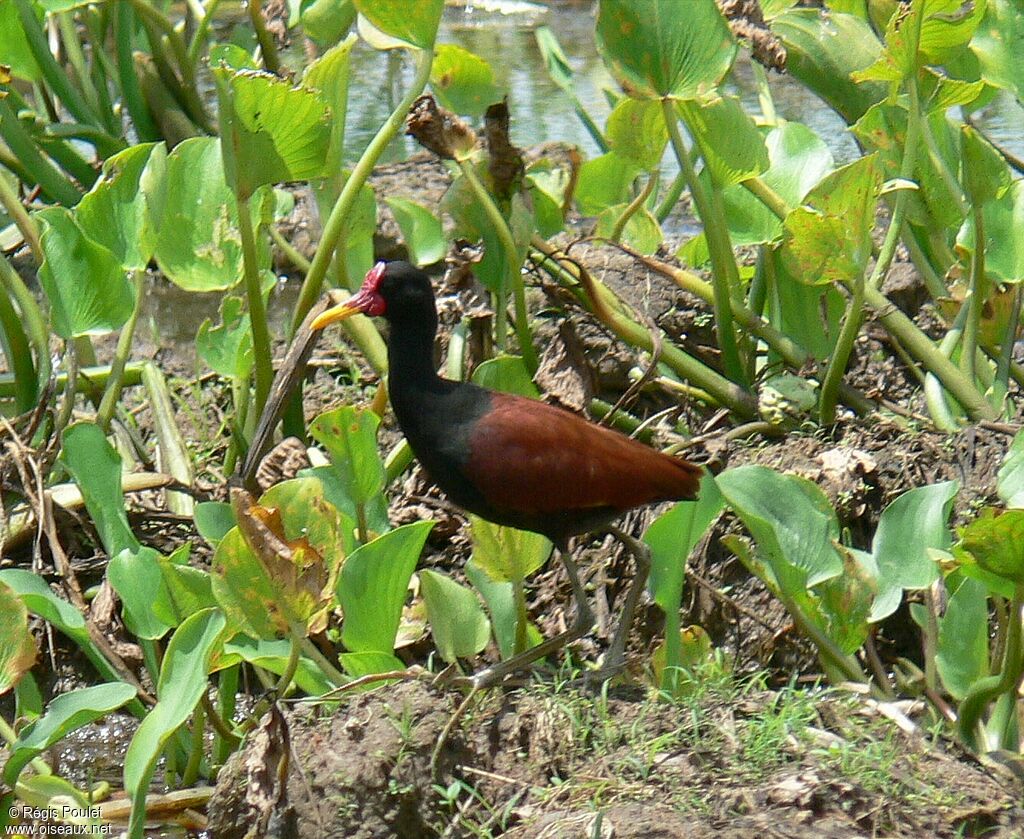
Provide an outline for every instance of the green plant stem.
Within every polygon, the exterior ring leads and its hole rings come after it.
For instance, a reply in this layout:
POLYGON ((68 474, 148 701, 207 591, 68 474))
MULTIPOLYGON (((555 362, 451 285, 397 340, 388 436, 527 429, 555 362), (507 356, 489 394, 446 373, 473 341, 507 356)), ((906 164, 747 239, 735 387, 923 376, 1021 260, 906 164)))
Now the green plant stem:
POLYGON ((71 182, 66 175, 41 155, 35 144, 18 119, 7 99, 0 99, 0 134, 23 169, 51 200, 71 208, 78 203, 82 193, 71 182))
POLYGON ((133 57, 132 42, 132 32, 134 21, 134 13, 129 3, 120 2, 115 5, 115 43, 117 76, 123 102, 138 136, 140 142, 152 142, 160 139, 161 135, 143 96, 133 57))
POLYGON ((985 273, 985 245, 984 216, 981 206, 975 205, 972 210, 975 228, 975 242, 971 260, 968 296, 966 302, 968 314, 963 330, 960 363, 961 369, 971 382, 978 382, 976 353, 983 305, 988 295, 988 285, 985 273))
POLYGON ((43 257, 38 228, 20 201, 16 192, 5 177, 0 177, 0 204, 15 224, 30 248, 37 266, 42 264, 43 257))
MULTIPOLYGON (((735 303, 733 313, 738 323, 762 341, 790 367, 799 369, 813 360, 811 354, 787 336, 770 325, 764 318, 745 306, 735 303)), ((709 283, 691 272, 668 264, 656 259, 637 254, 629 248, 623 247, 626 252, 637 257, 647 266, 671 280, 683 290, 693 294, 707 303, 712 303, 713 291, 709 283)), ((840 393, 844 402, 860 414, 869 413, 875 406, 862 393, 847 385, 840 383, 840 393)))
POLYGON ((621 239, 624 228, 628 222, 643 205, 647 200, 652 192, 657 179, 652 173, 648 178, 644 187, 624 210, 615 223, 609 237, 612 242, 617 242, 621 239))
POLYGON ((283 235, 275 226, 271 225, 267 228, 274 243, 293 266, 304 273, 308 273, 310 269, 311 265, 310 261, 297 250, 283 235))
POLYGON ((131 282, 135 296, 133 309, 119 336, 106 384, 97 414, 97 422, 104 431, 108 432, 122 389, 124 372, 130 353, 138 317, 141 310, 143 297, 143 276, 141 271, 131 271, 131 282))
POLYGON ((495 329, 498 346, 503 348, 505 344, 506 297, 510 288, 512 292, 515 311, 515 327, 524 363, 532 376, 537 371, 538 361, 532 342, 525 299, 525 292, 518 249, 507 221, 477 177, 471 162, 458 159, 457 164, 479 203, 483 208, 506 253, 506 264, 505 281, 499 294, 499 305, 496 309, 495 329))
POLYGON ((362 186, 366 181, 381 154, 400 129, 410 107, 423 90, 429 78, 433 59, 433 49, 421 51, 417 57, 415 76, 410 88, 369 143, 347 179, 335 204, 324 226, 320 244, 301 288, 293 316, 291 332, 295 332, 319 296, 336 247, 346 229, 351 211, 362 186))
MULTIPOLYGON (((938 428, 945 431, 956 431, 959 426, 947 400, 946 392, 934 373, 928 373, 925 378, 924 389, 926 404, 930 415, 938 428)), ((967 315, 967 308, 962 305, 954 321, 940 342, 939 350, 946 358, 950 358, 956 346, 959 342, 967 315)))
POLYGON ((65 344, 66 376, 61 405, 54 419, 53 438, 58 439, 69 423, 73 414, 79 376, 78 356, 70 342, 65 344))
POLYGON ((261 13, 261 0, 247 0, 246 4, 250 21, 257 38, 262 56, 263 64, 266 70, 276 75, 280 74, 281 65, 277 49, 273 39, 267 29, 265 21, 261 13))
POLYGON ((655 210, 654 214, 659 223, 663 223, 676 205, 686 186, 686 177, 684 172, 680 171, 669 186, 664 197, 655 210))
POLYGON ((920 231, 908 222, 905 227, 907 234, 903 239, 910 255, 912 262, 923 278, 925 285, 933 299, 937 300, 948 295, 948 290, 938 271, 932 264, 920 243, 918 238, 920 231))
POLYGON ((865 295, 865 281, 863 275, 854 279, 851 290, 851 296, 836 343, 823 377, 819 400, 819 420, 822 425, 828 426, 834 423, 838 401, 839 386, 845 373, 847 363, 860 330, 863 315, 865 295))
MULTIPOLYGON (((0 737, 10 746, 14 744, 19 739, 17 733, 11 725, 2 717, 0 717, 0 737)), ((31 760, 31 764, 37 775, 44 776, 48 776, 52 774, 52 769, 41 758, 37 757, 31 760)))
POLYGON ((194 786, 199 775, 204 749, 204 738, 206 715, 206 705, 201 702, 196 705, 192 715, 191 740, 187 762, 181 775, 180 788, 188 788, 194 786))
POLYGON ((993 420, 998 415, 985 398, 951 361, 942 354, 925 334, 901 311, 879 291, 868 287, 865 296, 867 306, 874 310, 878 319, 890 334, 900 341, 910 354, 937 376, 944 386, 974 420, 984 419, 993 420))
POLYGON ((187 61, 194 74, 199 56, 211 27, 217 8, 222 0, 211 0, 205 8, 205 12, 200 18, 191 42, 188 47, 186 54, 187 61))
POLYGON ((308 638, 303 640, 302 651, 314 661, 315 661, 329 680, 333 682, 335 686, 341 686, 352 680, 340 671, 339 671, 308 638))
POLYGON ((286 666, 280 677, 274 690, 275 696, 280 699, 285 696, 290 688, 299 664, 302 650, 302 643, 305 637, 304 628, 291 627, 290 637, 290 650, 286 666))
POLYGON ((101 124, 78 90, 74 88, 65 72, 57 63, 52 54, 45 34, 36 15, 31 0, 14 0, 25 37, 25 41, 48 86, 59 98, 64 106, 78 121, 97 125, 101 124))
POLYGON ((528 618, 525 587, 525 583, 522 578, 518 578, 513 581, 513 590, 516 612, 516 623, 513 656, 525 652, 528 646, 528 618))
MULTIPOLYGON (((78 83, 88 105, 97 117, 101 114, 98 93, 92 83, 92 79, 81 46, 78 32, 76 31, 72 12, 59 12, 54 15, 66 55, 78 79, 78 83)), ((101 45, 96 45, 98 49, 102 50, 101 45)))
MULTIPOLYGON (((0 289, 14 300, 18 307, 20 319, 30 343, 35 353, 35 361, 40 389, 44 386, 51 374, 49 339, 49 331, 35 297, 4 255, 0 253, 0 289)), ((0 393, 4 385, 0 382, 0 393)))
MULTIPOLYGON (((531 241, 536 251, 531 257, 557 280, 574 292, 584 305, 591 309, 606 326, 630 344, 650 351, 654 347, 650 331, 627 314, 623 304, 609 289, 597 280, 591 279, 598 299, 592 300, 582 286, 576 267, 570 261, 564 264, 557 259, 557 250, 536 235, 531 241)), ((705 365, 670 342, 664 342, 662 349, 662 360, 680 377, 691 382, 707 392, 716 400, 742 418, 753 418, 757 412, 756 399, 746 390, 705 365)))
POLYGON ((405 471, 412 462, 413 456, 412 450, 407 441, 403 438, 388 454, 385 459, 385 485, 388 486, 400 475, 405 471))
MULTIPOLYGON (((865 282, 862 275, 851 282, 851 299, 822 383, 820 398, 819 419, 824 426, 834 423, 839 383, 843 377, 863 320, 865 296, 865 282)), ((879 290, 887 274, 899 243, 908 201, 907 190, 899 190, 896 195, 888 229, 867 285, 871 290, 879 290)), ((906 139, 899 177, 909 180, 913 175, 917 152, 920 117, 916 76, 912 74, 907 80, 909 106, 906 139)), ((917 41, 913 40, 915 51, 917 41)))
POLYGON ((18 413, 28 412, 35 406, 38 393, 39 380, 33 359, 28 338, 9 294, 3 291, 0 295, 0 337, 5 338, 0 344, 6 355, 8 369, 12 371, 15 388, 15 408, 18 413))
POLYGON ((236 664, 219 672, 217 686, 218 704, 216 710, 208 707, 208 716, 216 731, 216 735, 213 750, 214 763, 223 764, 233 750, 238 745, 239 739, 230 728, 235 712, 240 670, 240 665, 236 664))
POLYGON ((992 388, 992 403, 1002 412, 1007 413, 1006 399, 1011 371, 1013 350, 1014 344, 1019 327, 1024 290, 1019 282, 1014 288, 1014 300, 1005 335, 1001 345, 997 363, 995 378, 992 388))
POLYGON ((983 715, 989 704, 1003 694, 1016 689, 1024 669, 1021 653, 1022 630, 1021 623, 1021 610, 1024 605, 1024 588, 1018 584, 1008 612, 1009 626, 1001 674, 979 679, 970 689, 959 705, 957 726, 961 741, 974 752, 985 750, 985 745, 979 735, 983 715))
POLYGON ((741 185, 757 198, 780 220, 785 220, 791 209, 784 199, 759 177, 755 176, 742 181, 741 185))
POLYGON ((711 260, 714 295, 714 313, 723 366, 727 377, 742 387, 746 387, 746 373, 739 356, 737 338, 733 322, 731 301, 733 290, 739 288, 739 275, 717 189, 713 184, 707 193, 697 177, 690 155, 683 142, 676 110, 671 100, 663 99, 662 104, 664 118, 672 146, 681 169, 684 173, 696 210, 702 222, 711 260))
POLYGON ((258 416, 263 410, 273 381, 273 370, 269 332, 259 273, 257 247, 250 206, 248 197, 236 196, 238 224, 243 254, 243 269, 253 342, 255 385, 253 412, 258 416))

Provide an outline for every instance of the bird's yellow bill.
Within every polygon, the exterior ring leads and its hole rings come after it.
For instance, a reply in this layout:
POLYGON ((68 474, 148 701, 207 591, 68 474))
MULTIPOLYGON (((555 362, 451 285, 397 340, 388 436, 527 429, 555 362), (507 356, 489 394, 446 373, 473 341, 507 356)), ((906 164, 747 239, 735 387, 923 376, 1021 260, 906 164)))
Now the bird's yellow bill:
POLYGON ((320 330, 330 325, 350 317, 361 312, 360 308, 351 304, 349 301, 329 308, 315 318, 310 326, 311 330, 316 331, 320 330))

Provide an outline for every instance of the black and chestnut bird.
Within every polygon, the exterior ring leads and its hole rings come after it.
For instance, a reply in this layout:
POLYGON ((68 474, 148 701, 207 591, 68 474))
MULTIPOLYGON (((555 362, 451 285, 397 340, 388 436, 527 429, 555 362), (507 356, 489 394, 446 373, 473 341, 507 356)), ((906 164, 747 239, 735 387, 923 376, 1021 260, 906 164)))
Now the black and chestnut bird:
POLYGON ((324 312, 311 323, 314 331, 358 313, 388 320, 389 395, 399 426, 426 472, 456 505, 489 521, 546 535, 558 548, 572 584, 578 608, 573 628, 514 658, 489 668, 473 680, 478 687, 493 683, 588 632, 594 623, 567 544, 571 536, 601 529, 613 533, 633 552, 638 570, 626 599, 623 615, 606 658, 606 669, 620 667, 633 614, 646 581, 650 558, 645 545, 609 525, 627 510, 656 502, 696 498, 701 470, 685 460, 667 456, 627 437, 545 403, 438 377, 434 365, 434 343, 438 322, 433 290, 428 275, 406 262, 377 263, 353 298, 324 312))

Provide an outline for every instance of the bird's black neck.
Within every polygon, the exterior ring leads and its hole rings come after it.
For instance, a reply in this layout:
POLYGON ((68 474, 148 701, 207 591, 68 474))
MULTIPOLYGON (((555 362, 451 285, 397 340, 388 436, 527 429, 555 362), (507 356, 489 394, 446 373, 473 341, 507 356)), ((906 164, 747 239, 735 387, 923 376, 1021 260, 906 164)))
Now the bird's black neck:
POLYGON ((388 341, 389 389, 393 394, 397 392, 412 395, 419 393, 436 391, 444 381, 437 376, 434 359, 434 341, 437 329, 437 314, 433 309, 407 317, 402 316, 390 318, 390 333, 388 341))

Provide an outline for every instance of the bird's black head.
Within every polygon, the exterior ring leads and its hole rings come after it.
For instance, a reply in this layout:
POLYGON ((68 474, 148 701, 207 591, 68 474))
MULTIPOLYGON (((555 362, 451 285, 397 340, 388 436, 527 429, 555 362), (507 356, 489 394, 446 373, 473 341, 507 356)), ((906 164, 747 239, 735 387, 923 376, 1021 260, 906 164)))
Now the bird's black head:
POLYGON ((373 316, 382 316, 391 322, 419 321, 429 323, 437 322, 433 290, 428 276, 416 267, 404 261, 387 262, 379 262, 368 272, 359 291, 344 303, 327 310, 313 321, 312 328, 316 330, 357 313, 373 316))

